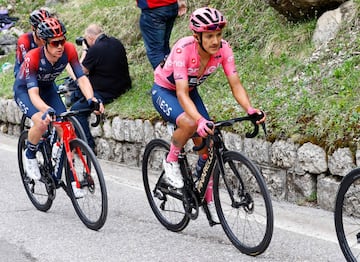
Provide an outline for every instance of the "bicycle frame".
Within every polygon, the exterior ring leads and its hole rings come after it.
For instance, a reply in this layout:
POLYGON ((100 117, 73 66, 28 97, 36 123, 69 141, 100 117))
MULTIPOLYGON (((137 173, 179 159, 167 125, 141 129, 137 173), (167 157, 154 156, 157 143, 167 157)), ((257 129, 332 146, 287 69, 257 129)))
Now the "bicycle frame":
MULTIPOLYGON (((62 137, 62 142, 65 147, 65 150, 69 166, 75 181, 76 181, 76 185, 79 189, 80 183, 74 167, 72 159, 73 159, 72 153, 70 149, 70 141, 76 138, 77 138, 73 125, 70 121, 66 120, 64 121, 60 120, 62 121, 54 121, 52 126, 61 128, 62 132, 63 132, 62 137)), ((76 148, 77 152, 80 157, 81 160, 84 165, 86 173, 90 173, 90 169, 86 161, 81 153, 79 148, 76 148)))
MULTIPOLYGON (((179 156, 179 161, 180 169, 186 181, 190 181, 190 187, 186 190, 191 189, 195 192, 201 207, 204 203, 205 195, 210 181, 217 164, 222 177, 225 169, 223 159, 223 152, 228 151, 223 140, 221 131, 221 127, 226 126, 230 126, 235 122, 253 119, 250 116, 235 118, 230 120, 217 123, 215 127, 214 134, 210 136, 203 140, 203 144, 197 147, 194 147, 194 151, 198 151, 202 148, 207 144, 208 150, 208 158, 205 164, 200 177, 196 186, 194 181, 192 175, 191 169, 187 160, 186 153, 182 150, 179 156)), ((257 135, 258 131, 258 126, 254 124, 256 120, 252 120, 254 125, 254 129, 252 133, 246 133, 246 137, 251 138, 257 135)), ((231 196, 231 200, 235 208, 235 206, 239 207, 239 204, 234 205, 235 200, 231 194, 228 194, 231 196)), ((231 190, 227 182, 224 178, 226 190, 230 191, 231 190)), ((265 125, 262 126, 266 135, 265 125)), ((239 180, 241 183, 242 181, 240 178, 239 180)))
POLYGON ((201 204, 202 203, 203 203, 205 196, 206 191, 211 177, 212 172, 216 163, 216 157, 214 153, 213 148, 211 147, 208 152, 208 158, 206 162, 201 175, 196 186, 194 181, 192 178, 192 172, 187 160, 186 154, 183 152, 179 154, 179 163, 181 171, 182 174, 186 174, 187 176, 187 180, 192 182, 191 183, 191 187, 197 190, 198 196, 201 204))

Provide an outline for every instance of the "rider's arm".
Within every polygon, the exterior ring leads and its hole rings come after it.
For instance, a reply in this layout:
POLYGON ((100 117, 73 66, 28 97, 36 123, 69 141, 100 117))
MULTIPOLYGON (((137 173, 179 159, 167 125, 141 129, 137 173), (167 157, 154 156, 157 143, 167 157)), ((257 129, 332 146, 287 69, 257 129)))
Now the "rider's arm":
POLYGON ((72 69, 70 64, 68 63, 66 67, 66 70, 69 76, 74 80, 76 80, 76 77, 72 69))
POLYGON ((195 105, 189 95, 189 90, 188 81, 186 80, 176 80, 176 94, 180 104, 184 110, 190 117, 196 121, 203 117, 201 115, 198 111, 195 105))
POLYGON ((89 80, 85 75, 84 75, 79 78, 78 79, 78 83, 81 90, 81 91, 87 100, 90 99, 91 99, 95 96, 94 95, 93 89, 89 80))
POLYGON ((241 105, 246 112, 247 112, 251 105, 248 95, 246 91, 242 85, 239 78, 238 74, 232 74, 234 75, 227 76, 228 81, 231 88, 232 93, 237 102, 241 105))
POLYGON ((96 102, 97 100, 98 99, 94 98, 94 94, 92 86, 87 76, 85 76, 83 72, 80 64, 78 58, 76 50, 73 44, 72 44, 68 42, 65 45, 65 52, 67 53, 69 62, 74 73, 77 78, 78 84, 83 95, 85 96, 86 100, 90 99, 96 102))
MULTIPOLYGON (((252 114, 252 112, 260 113, 261 111, 252 107, 247 93, 243 86, 242 86, 241 82, 237 73, 229 76, 227 76, 228 81, 230 86, 231 86, 232 93, 237 102, 240 104, 247 113, 252 114)), ((265 114, 264 117, 258 122, 264 122, 266 118, 265 114)))

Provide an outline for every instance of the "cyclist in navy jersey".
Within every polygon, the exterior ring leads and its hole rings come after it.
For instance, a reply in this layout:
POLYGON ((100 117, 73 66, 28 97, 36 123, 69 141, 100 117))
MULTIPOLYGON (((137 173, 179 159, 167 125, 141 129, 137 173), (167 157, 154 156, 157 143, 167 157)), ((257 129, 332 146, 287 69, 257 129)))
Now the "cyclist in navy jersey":
POLYGON ((42 45, 42 43, 41 39, 37 36, 36 31, 38 24, 46 18, 47 18, 51 17, 48 11, 43 9, 37 9, 39 10, 35 10, 30 14, 29 19, 29 23, 30 21, 32 31, 20 35, 17 41, 15 61, 14 72, 14 74, 15 78, 17 74, 24 59, 27 52, 33 49, 42 45))
MULTIPOLYGON (((57 92, 54 82, 56 77, 60 75, 68 63, 70 64, 79 84, 81 90, 90 105, 98 102, 94 95, 92 87, 88 79, 84 74, 80 65, 75 47, 72 43, 66 41, 65 35, 66 31, 65 27, 57 18, 46 18, 38 25, 37 34, 43 41, 43 46, 30 50, 26 55, 14 84, 14 98, 23 113, 27 115, 32 120, 34 124, 29 130, 25 161, 26 172, 29 177, 37 180, 41 177, 36 158, 38 143, 42 135, 46 130, 51 119, 49 115, 50 111, 59 114, 67 110, 57 92)), ((100 112, 104 111, 104 106, 100 103, 100 112)))

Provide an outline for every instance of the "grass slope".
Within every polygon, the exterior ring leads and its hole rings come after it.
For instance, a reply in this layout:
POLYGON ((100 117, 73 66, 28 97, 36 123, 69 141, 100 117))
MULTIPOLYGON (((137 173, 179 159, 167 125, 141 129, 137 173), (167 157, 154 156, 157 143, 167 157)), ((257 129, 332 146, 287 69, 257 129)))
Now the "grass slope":
MULTIPOLYGON (((208 4, 223 11, 228 21, 228 25, 224 31, 224 37, 233 46, 238 70, 243 83, 248 92, 254 106, 264 109, 268 116, 267 126, 270 134, 267 139, 271 141, 278 139, 291 139, 299 144, 308 141, 321 145, 329 152, 341 146, 349 146, 355 150, 360 137, 359 132, 360 108, 358 104, 360 76, 359 65, 359 15, 349 24, 344 26, 336 39, 330 43, 327 50, 316 53, 310 39, 316 25, 316 20, 299 23, 289 23, 262 0, 248 1, 223 0, 201 1, 188 1, 188 11, 186 16, 178 18, 172 33, 171 43, 184 36, 191 34, 188 28, 188 17, 194 9, 208 4)), ((149 94, 153 79, 152 70, 146 56, 138 24, 140 12, 133 0, 70 0, 52 7, 67 27, 69 41, 74 42, 76 36, 81 35, 87 24, 94 22, 102 24, 106 32, 121 39, 127 50, 131 75, 134 88, 107 107, 107 113, 109 117, 116 115, 131 119, 141 118, 154 120, 160 117, 153 108, 149 94)), ((211 77, 199 88, 211 115, 218 120, 238 116, 244 113, 232 97, 223 73, 220 69, 216 74, 211 77)), ((15 7, 13 15, 21 18, 17 25, 27 31, 28 23, 28 15, 33 9, 44 5, 44 1, 27 1, 12 1, 15 7)), ((0 96, 11 97, 12 75, 2 73, 0 77, 0 96)), ((13 55, 1 59, 1 63, 8 61, 13 62, 13 55)), ((243 127, 236 127, 234 131, 244 133, 243 127)), ((0 5, 4 5, 10 1, 0 1, 0 5)), ((359 6, 359 0, 353 1, 359 6)))

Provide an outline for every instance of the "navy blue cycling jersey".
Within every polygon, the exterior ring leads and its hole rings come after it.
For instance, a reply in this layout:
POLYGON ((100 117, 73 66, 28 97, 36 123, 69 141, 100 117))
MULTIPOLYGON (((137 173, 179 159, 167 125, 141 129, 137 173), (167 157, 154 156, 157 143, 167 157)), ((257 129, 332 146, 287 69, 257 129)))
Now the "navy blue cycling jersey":
POLYGON ((70 64, 77 79, 78 78, 84 75, 81 65, 80 65, 75 47, 72 43, 66 42, 64 45, 64 51, 62 55, 53 66, 47 59, 45 55, 45 46, 36 48, 31 50, 27 53, 18 73, 13 87, 14 93, 14 98, 22 111, 30 117, 38 111, 32 103, 28 94, 28 90, 32 88, 39 88, 39 94, 43 101, 55 109, 57 113, 65 112, 65 107, 58 95, 57 95, 55 87, 55 80, 64 70, 68 63, 70 64))
POLYGON ((76 77, 78 78, 84 75, 80 63, 79 64, 77 53, 74 45, 70 42, 66 42, 64 46, 64 50, 63 54, 53 66, 46 58, 44 50, 45 46, 33 49, 28 52, 25 57, 24 61, 21 66, 18 74, 15 81, 14 86, 14 91, 21 92, 28 92, 26 90, 34 87, 45 88, 52 86, 57 76, 59 76, 65 68, 68 63, 70 63, 76 77))

